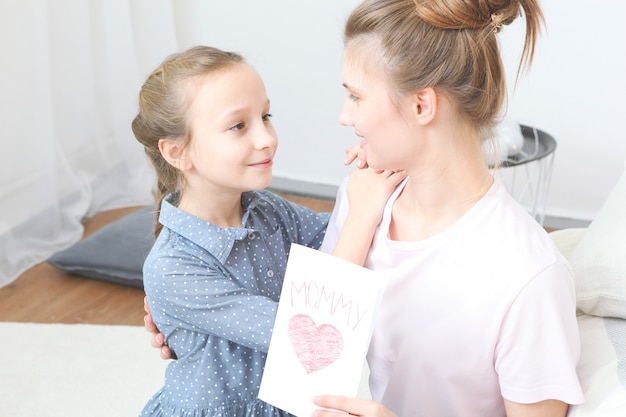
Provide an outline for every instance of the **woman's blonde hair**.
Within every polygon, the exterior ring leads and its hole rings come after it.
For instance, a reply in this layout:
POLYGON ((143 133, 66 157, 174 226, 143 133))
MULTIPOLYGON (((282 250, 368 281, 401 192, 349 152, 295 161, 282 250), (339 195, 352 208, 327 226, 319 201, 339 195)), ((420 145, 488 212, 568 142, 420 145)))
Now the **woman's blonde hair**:
MULTIPOLYGON (((190 102, 188 84, 196 78, 245 61, 241 55, 206 46, 196 46, 185 51, 168 56, 148 77, 143 85, 139 94, 139 111, 132 123, 132 129, 136 138, 142 145, 157 173, 157 185, 155 193, 157 221, 163 197, 170 193, 182 188, 183 180, 181 172, 166 161, 159 150, 159 140, 167 138, 180 140, 186 143, 192 138, 186 115, 190 102)), ((155 225, 155 235, 160 234, 161 226, 158 220, 155 225)))
POLYGON ((508 25, 523 13, 526 19, 526 36, 518 72, 529 67, 534 54, 535 44, 543 22, 543 15, 537 0, 365 0, 353 10, 345 25, 344 42, 347 47, 354 41, 370 38, 377 39, 380 50, 376 51, 381 59, 383 73, 398 94, 411 93, 429 87, 446 95, 456 106, 468 123, 478 131, 492 128, 497 121, 506 98, 506 83, 496 35, 504 25, 508 25))

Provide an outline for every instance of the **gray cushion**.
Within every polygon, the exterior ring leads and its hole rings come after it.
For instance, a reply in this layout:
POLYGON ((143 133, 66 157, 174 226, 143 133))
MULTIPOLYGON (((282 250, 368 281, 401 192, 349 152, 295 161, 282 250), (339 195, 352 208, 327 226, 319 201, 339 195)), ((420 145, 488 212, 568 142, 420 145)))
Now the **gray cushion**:
POLYGON ((154 242, 153 229, 155 220, 154 207, 151 206, 138 210, 102 228, 68 248, 57 252, 47 260, 53 266, 72 274, 125 285, 142 288, 143 284, 142 273, 143 264, 154 242))

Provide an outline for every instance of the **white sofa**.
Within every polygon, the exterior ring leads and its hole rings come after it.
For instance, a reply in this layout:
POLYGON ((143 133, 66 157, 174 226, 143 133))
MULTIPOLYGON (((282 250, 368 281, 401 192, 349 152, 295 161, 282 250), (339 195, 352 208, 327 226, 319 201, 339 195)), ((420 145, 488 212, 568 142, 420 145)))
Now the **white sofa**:
POLYGON ((626 417, 626 170, 603 206, 588 228, 566 229, 550 233, 552 239, 570 263, 574 272, 576 286, 578 319, 581 342, 581 356, 577 370, 585 395, 585 404, 571 406, 567 417, 626 417))

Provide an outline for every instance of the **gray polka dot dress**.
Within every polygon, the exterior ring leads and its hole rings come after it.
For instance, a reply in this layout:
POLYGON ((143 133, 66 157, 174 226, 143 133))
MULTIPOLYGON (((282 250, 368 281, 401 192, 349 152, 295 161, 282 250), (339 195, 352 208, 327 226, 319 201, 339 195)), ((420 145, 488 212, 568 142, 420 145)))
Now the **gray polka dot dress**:
POLYGON ((178 359, 167 365, 164 385, 146 404, 140 416, 187 417, 230 416, 286 416, 290 414, 261 401, 257 397, 270 340, 289 250, 292 241, 315 249, 321 245, 329 217, 328 213, 318 214, 264 190, 244 193, 241 198, 244 211, 243 228, 221 228, 180 210, 172 204, 176 197, 172 194, 163 200, 159 220, 163 228, 144 264, 144 286, 155 322, 178 359))

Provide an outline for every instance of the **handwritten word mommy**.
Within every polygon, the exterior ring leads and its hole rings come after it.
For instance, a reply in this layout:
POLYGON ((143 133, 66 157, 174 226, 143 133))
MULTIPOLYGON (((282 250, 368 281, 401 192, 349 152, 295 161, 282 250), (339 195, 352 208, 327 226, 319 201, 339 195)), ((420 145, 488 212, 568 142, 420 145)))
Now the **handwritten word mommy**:
POLYGON ((315 282, 299 282, 292 281, 290 294, 291 296, 291 306, 301 306, 311 309, 326 312, 334 317, 338 317, 338 321, 345 320, 345 325, 353 331, 357 328, 367 313, 367 308, 363 309, 358 302, 342 293, 339 293, 335 290, 328 289, 325 285, 321 285, 315 282))

